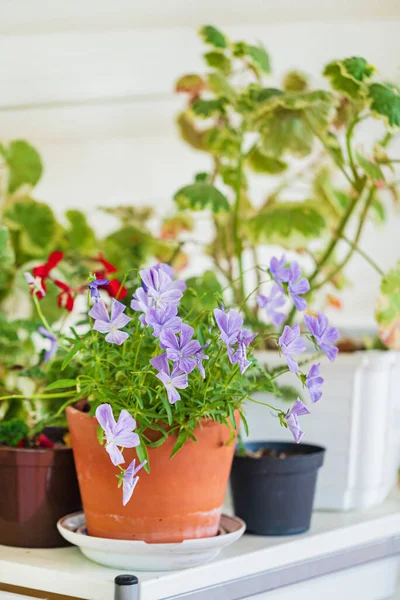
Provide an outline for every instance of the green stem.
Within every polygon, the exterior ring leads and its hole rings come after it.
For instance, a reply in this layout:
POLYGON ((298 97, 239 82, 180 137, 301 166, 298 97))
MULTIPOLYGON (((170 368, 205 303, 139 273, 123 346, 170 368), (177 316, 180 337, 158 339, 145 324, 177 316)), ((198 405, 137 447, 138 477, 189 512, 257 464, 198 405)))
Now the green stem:
POLYGON ((354 244, 355 243, 348 239, 343 235, 342 234, 342 239, 352 247, 353 247, 354 251, 356 252, 366 260, 370 265, 380 276, 384 276, 385 274, 384 272, 371 257, 366 254, 362 249, 354 245, 354 244))
POLYGON ((13 399, 27 399, 25 400, 42 399, 62 398, 74 395, 70 392, 62 392, 57 394, 39 394, 27 395, 19 394, 4 396, 0 396, 0 402, 3 401, 13 399))
MULTIPOLYGON (((354 240, 351 244, 351 248, 344 259, 334 269, 326 278, 317 284, 312 287, 313 291, 318 289, 322 287, 326 284, 330 282, 335 276, 337 274, 343 270, 351 258, 356 248, 360 238, 363 228, 365 224, 368 212, 373 200, 375 188, 372 188, 368 194, 367 199, 365 203, 364 208, 360 217, 359 223, 354 240)), ((341 232, 340 236, 343 240, 343 235, 341 232)))
POLYGON ((242 303, 245 297, 243 260, 242 246, 239 229, 240 227, 240 209, 243 172, 243 152, 241 147, 237 167, 237 173, 235 191, 235 202, 233 214, 233 232, 235 252, 239 269, 239 294, 240 300, 242 303))
POLYGON ((349 127, 346 134, 346 144, 349 161, 350 166, 355 182, 358 182, 359 178, 355 164, 352 152, 351 144, 352 136, 355 126, 359 123, 360 119, 358 115, 357 115, 349 127))

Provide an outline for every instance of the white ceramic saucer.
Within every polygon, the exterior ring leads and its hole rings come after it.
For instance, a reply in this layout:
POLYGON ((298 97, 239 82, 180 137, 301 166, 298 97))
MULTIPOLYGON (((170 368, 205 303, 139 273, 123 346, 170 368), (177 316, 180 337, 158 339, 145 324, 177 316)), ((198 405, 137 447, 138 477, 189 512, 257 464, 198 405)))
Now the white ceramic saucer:
POLYGON ((181 543, 149 544, 143 541, 117 540, 87 536, 85 518, 83 511, 65 516, 58 521, 57 526, 61 535, 72 544, 78 546, 82 553, 91 560, 106 566, 123 570, 130 570, 161 571, 185 569, 203 564, 215 558, 223 548, 238 540, 244 533, 246 526, 242 520, 236 517, 222 515, 218 535, 211 538, 185 540, 181 543))

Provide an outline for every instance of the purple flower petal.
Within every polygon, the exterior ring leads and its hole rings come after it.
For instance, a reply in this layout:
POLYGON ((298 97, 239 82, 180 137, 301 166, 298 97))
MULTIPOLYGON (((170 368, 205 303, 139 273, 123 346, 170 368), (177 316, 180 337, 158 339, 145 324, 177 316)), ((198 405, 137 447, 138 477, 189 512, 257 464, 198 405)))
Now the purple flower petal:
POLYGON ((314 338, 316 344, 326 355, 331 362, 335 360, 338 353, 338 348, 332 345, 339 339, 339 330, 329 325, 327 317, 320 311, 317 318, 312 315, 305 315, 304 320, 310 332, 314 338))
POLYGON ((126 461, 125 460, 122 453, 119 449, 115 444, 114 442, 109 442, 111 443, 107 443, 105 448, 109 455, 112 462, 114 466, 119 466, 117 465, 122 464, 126 461))
POLYGON ((284 253, 280 259, 273 257, 270 262, 270 266, 269 269, 272 276, 274 280, 278 283, 283 283, 288 281, 289 275, 289 268, 286 267, 286 257, 284 253))
POLYGON ((124 312, 126 308, 125 305, 114 298, 112 298, 111 305, 111 320, 112 322, 116 321, 119 316, 124 312))
POLYGON ((162 371, 168 374, 170 373, 170 370, 168 360, 166 353, 159 355, 151 359, 150 360, 150 364, 159 371, 162 371))
POLYGON ((136 474, 144 467, 147 462, 146 460, 139 464, 137 467, 135 466, 136 460, 134 459, 130 464, 126 470, 123 476, 123 507, 127 504, 131 498, 134 490, 139 480, 139 476, 136 474))
POLYGON ((104 334, 105 333, 109 333, 111 330, 111 323, 99 320, 96 320, 93 325, 93 330, 104 334))
POLYGON ((116 426, 116 422, 114 418, 112 408, 110 404, 105 403, 98 406, 95 413, 95 417, 106 434, 114 430, 116 426))
POLYGON ((116 329, 112 329, 105 338, 106 341, 117 345, 122 345, 126 340, 129 336, 126 332, 123 332, 116 329))
POLYGON ((300 336, 300 327, 298 323, 295 323, 293 327, 285 326, 283 333, 280 337, 278 343, 287 361, 290 371, 294 373, 298 371, 299 367, 296 361, 293 357, 293 355, 300 354, 306 350, 306 345, 304 341, 300 336))
POLYGON ((306 385, 309 391, 310 397, 313 403, 317 402, 322 396, 322 391, 318 388, 324 383, 324 379, 320 375, 320 363, 312 365, 306 378, 306 385))
POLYGON ((94 319, 97 320, 108 322, 110 322, 110 320, 107 309, 104 303, 105 302, 98 302, 93 305, 93 306, 89 312, 89 316, 94 319))
POLYGON ((300 442, 304 434, 300 427, 298 416, 301 415, 310 414, 310 412, 300 399, 297 399, 296 403, 290 410, 284 418, 288 427, 292 434, 296 443, 300 442))

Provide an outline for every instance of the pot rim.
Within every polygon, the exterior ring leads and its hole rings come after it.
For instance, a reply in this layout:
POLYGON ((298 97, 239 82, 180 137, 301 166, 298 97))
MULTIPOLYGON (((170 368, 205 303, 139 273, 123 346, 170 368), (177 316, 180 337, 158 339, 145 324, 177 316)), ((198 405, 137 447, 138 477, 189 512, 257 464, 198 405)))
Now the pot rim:
POLYGON ((319 454, 323 454, 327 451, 325 447, 314 444, 298 444, 294 442, 289 442, 277 440, 254 440, 243 443, 246 448, 250 445, 256 445, 268 447, 272 445, 278 445, 284 447, 299 450, 282 459, 278 457, 268 456, 268 455, 257 458, 250 456, 242 456, 235 452, 234 459, 237 460, 262 461, 275 461, 277 460, 287 462, 285 461, 297 460, 301 457, 305 457, 309 456, 312 457, 319 454), (301 451, 302 448, 307 449, 306 453, 301 451))
POLYGON ((64 447, 42 448, 32 448, 16 447, 12 447, 4 445, 4 446, 0 445, 0 452, 22 452, 27 454, 30 453, 38 454, 42 454, 50 452, 59 452, 72 451, 72 448, 66 446, 64 447))

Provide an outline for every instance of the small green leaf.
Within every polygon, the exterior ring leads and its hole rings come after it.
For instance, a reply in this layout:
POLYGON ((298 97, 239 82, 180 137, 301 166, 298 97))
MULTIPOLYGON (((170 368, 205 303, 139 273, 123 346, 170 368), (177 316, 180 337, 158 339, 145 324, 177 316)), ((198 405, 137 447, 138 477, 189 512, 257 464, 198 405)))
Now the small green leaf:
POLYGON ((394 268, 389 271, 383 278, 381 284, 381 296, 376 313, 376 317, 379 325, 385 329, 389 327, 400 318, 400 260, 394 268))
POLYGON ((228 44, 227 39, 221 31, 214 27, 210 25, 206 25, 200 28, 199 34, 202 38, 204 42, 217 48, 222 48, 222 49, 226 48, 228 44))
POLYGON ((197 129, 194 120, 193 115, 191 111, 185 111, 178 115, 177 120, 177 125, 180 135, 184 141, 192 147, 197 150, 205 150, 204 137, 205 139, 205 133, 203 130, 197 129))
POLYGON ((205 54, 204 55, 205 60, 208 65, 213 68, 220 71, 225 75, 229 75, 231 71, 231 63, 229 59, 223 52, 217 51, 212 51, 205 54))
POLYGON ((384 120, 388 127, 393 128, 400 127, 400 92, 399 88, 391 84, 372 83, 368 88, 368 97, 371 103, 370 106, 373 116, 384 120))
POLYGON ((219 157, 223 156, 229 159, 238 159, 241 147, 241 140, 240 136, 236 130, 227 126, 223 126, 221 127, 213 127, 205 133, 204 143, 209 152, 219 157))
POLYGON ((180 209, 189 209, 197 211, 208 209, 210 209, 214 212, 218 212, 229 211, 229 204, 227 199, 214 185, 203 182, 198 182, 182 188, 176 192, 174 199, 180 209))
POLYGON ((48 385, 45 389, 45 391, 55 390, 56 389, 67 388, 76 387, 77 383, 76 380, 70 379, 60 379, 48 385))
POLYGON ((176 442, 171 453, 170 458, 172 459, 183 446, 188 439, 188 434, 185 430, 181 430, 179 434, 176 442))
POLYGON ((308 79, 306 75, 298 71, 293 70, 285 74, 282 82, 284 90, 287 92, 302 92, 306 90, 308 86, 308 79))
POLYGON ((175 85, 175 91, 187 93, 195 95, 205 88, 205 83, 202 77, 196 74, 188 74, 183 76, 178 79, 175 85))
POLYGON ((79 351, 82 347, 84 342, 83 341, 79 341, 78 343, 73 346, 64 359, 63 364, 62 362, 61 370, 65 370, 65 369, 68 365, 72 359, 79 351))
POLYGON ((236 92, 227 79, 221 72, 213 72, 209 73, 207 77, 208 85, 211 91, 218 96, 223 97, 231 101, 234 101, 236 97, 236 92))
POLYGON ((251 46, 253 45, 248 46, 249 52, 249 56, 250 56, 255 67, 259 72, 268 74, 271 72, 270 59, 268 53, 264 47, 261 43, 257 46, 251 46))
POLYGON ((140 462, 147 461, 144 467, 147 473, 150 473, 150 465, 148 453, 146 445, 144 443, 142 437, 140 445, 135 448, 137 456, 140 462))
POLYGON ((283 161, 272 156, 266 155, 261 149, 256 146, 254 146, 249 153, 246 158, 247 163, 252 170, 257 173, 274 174, 279 174, 286 170, 288 164, 283 161))
POLYGON ((224 109, 226 102, 224 98, 218 98, 216 99, 206 100, 200 99, 194 102, 191 106, 193 113, 197 116, 204 118, 208 118, 216 114, 221 114, 225 112, 224 109))
POLYGON ((167 417, 168 423, 171 427, 173 421, 173 417, 170 403, 169 403, 168 399, 164 393, 161 393, 159 397, 160 397, 164 407, 167 414, 167 417))
POLYGON ((384 182, 385 180, 383 173, 380 167, 375 163, 371 161, 365 157, 356 150, 355 155, 358 164, 359 164, 362 169, 373 182, 377 184, 384 182))
POLYGON ((40 156, 36 149, 24 140, 13 140, 6 149, 2 148, 2 153, 8 165, 10 171, 9 174, 8 188, 10 193, 14 193, 21 186, 27 184, 34 186, 39 180, 43 171, 43 167, 40 156))
POLYGON ((301 248, 308 244, 310 240, 320 238, 326 226, 324 218, 311 201, 305 201, 303 202, 288 202, 273 204, 266 208, 256 216, 249 220, 247 225, 250 233, 256 241, 282 245, 286 248, 301 248))
POLYGON ((366 60, 360 57, 354 57, 332 62, 327 65, 323 73, 330 81, 332 88, 350 98, 356 100, 365 98, 366 93, 366 87, 364 83, 374 74, 375 70, 373 66, 368 64, 366 60))
POLYGON ((104 441, 104 432, 100 424, 99 424, 96 429, 96 436, 99 443, 99 444, 103 445, 104 441))

